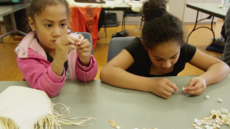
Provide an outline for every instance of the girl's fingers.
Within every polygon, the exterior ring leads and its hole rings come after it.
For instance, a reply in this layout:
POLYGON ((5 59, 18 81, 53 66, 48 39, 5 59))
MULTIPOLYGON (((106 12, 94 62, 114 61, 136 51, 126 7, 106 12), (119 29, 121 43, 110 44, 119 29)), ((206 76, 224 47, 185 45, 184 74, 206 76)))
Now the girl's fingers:
POLYGON ((90 52, 91 50, 89 46, 88 48, 84 48, 82 49, 84 53, 85 52, 90 52))
POLYGON ((85 57, 89 56, 90 53, 88 52, 84 52, 80 54, 85 57))
POLYGON ((194 78, 193 80, 192 78, 187 86, 188 87, 193 87, 193 86, 195 83, 194 78))
POLYGON ((198 84, 193 84, 193 86, 191 87, 186 87, 186 92, 191 91, 195 91, 199 89, 200 89, 200 88, 202 84, 200 83, 196 83, 198 84))
POLYGON ((79 54, 84 52, 84 50, 80 48, 77 47, 77 53, 79 54))
POLYGON ((92 53, 90 52, 79 52, 78 55, 80 56, 84 56, 85 57, 90 55, 92 53))
MULTIPOLYGON (((74 43, 72 42, 70 43, 74 44, 79 45, 83 43, 81 43, 84 39, 84 38, 80 33, 78 37, 79 38, 76 38, 70 35, 67 35, 67 36, 70 40, 71 38, 73 42, 74 41, 74 43)), ((88 41, 88 40, 87 39, 87 41, 88 41)))
POLYGON ((190 86, 187 90, 186 88, 186 93, 190 94, 191 95, 199 95, 204 92, 206 88, 204 84, 203 85, 202 81, 200 81, 196 83, 195 86, 191 87, 190 86))
POLYGON ((165 91, 169 93, 175 92, 174 91, 174 89, 169 86, 168 86, 164 88, 165 91))
POLYGON ((178 91, 178 89, 175 83, 171 82, 172 81, 167 80, 166 84, 171 87, 174 91, 178 91))
POLYGON ((83 40, 84 38, 85 37, 81 34, 79 34, 78 39, 79 40, 83 40))
POLYGON ((74 42, 75 45, 77 38, 74 37, 70 35, 67 35, 67 38, 72 39, 74 42))
POLYGON ((184 91, 187 93, 187 91, 192 91, 197 90, 197 87, 194 86, 198 84, 196 83, 198 83, 196 79, 195 80, 194 78, 190 80, 188 85, 186 86, 184 91))
POLYGON ((68 37, 67 36, 68 44, 65 44, 67 45, 71 44, 69 45, 75 45, 75 42, 72 38, 68 37))
POLYGON ((81 48, 87 47, 91 46, 91 43, 86 39, 85 39, 82 41, 77 43, 77 45, 81 48))
POLYGON ((81 48, 77 47, 77 53, 87 52, 91 52, 91 48, 89 47, 85 48, 81 48))
POLYGON ((76 40, 75 41, 77 45, 79 45, 83 44, 83 41, 88 39, 84 39, 84 38, 85 37, 80 34, 76 40))
POLYGON ((189 91, 185 92, 191 95, 199 95, 204 91, 202 87, 200 86, 197 87, 201 87, 200 88, 196 90, 189 91))
POLYGON ((161 96, 166 99, 167 99, 173 94, 171 93, 165 92, 164 94, 163 92, 161 96))
POLYGON ((68 50, 75 49, 77 47, 74 45, 68 45, 67 48, 68 50))

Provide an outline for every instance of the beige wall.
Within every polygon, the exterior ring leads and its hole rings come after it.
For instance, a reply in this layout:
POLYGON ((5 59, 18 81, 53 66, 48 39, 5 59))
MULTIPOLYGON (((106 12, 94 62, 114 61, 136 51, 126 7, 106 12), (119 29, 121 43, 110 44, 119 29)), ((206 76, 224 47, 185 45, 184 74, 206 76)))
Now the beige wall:
MULTIPOLYGON (((169 0, 169 6, 168 4, 169 10, 169 12, 174 15, 178 17, 181 21, 183 21, 184 15, 185 1, 187 0, 169 0)), ((138 17, 129 17, 127 18, 126 19, 126 24, 140 24, 140 19, 142 18, 138 17)), ((121 11, 110 11, 108 12, 113 12, 117 13, 118 19, 118 20, 121 24, 123 12, 121 11)))

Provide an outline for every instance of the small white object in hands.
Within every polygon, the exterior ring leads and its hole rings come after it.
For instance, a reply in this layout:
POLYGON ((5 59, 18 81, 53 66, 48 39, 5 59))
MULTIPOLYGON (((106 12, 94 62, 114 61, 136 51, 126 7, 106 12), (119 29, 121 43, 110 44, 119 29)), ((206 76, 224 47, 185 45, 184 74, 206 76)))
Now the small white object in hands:
POLYGON ((183 87, 182 89, 184 92, 185 88, 185 87, 183 87))
POLYGON ((207 94, 206 99, 209 99, 211 97, 209 96, 207 94))
POLYGON ((222 102, 222 99, 218 99, 218 102, 222 102))

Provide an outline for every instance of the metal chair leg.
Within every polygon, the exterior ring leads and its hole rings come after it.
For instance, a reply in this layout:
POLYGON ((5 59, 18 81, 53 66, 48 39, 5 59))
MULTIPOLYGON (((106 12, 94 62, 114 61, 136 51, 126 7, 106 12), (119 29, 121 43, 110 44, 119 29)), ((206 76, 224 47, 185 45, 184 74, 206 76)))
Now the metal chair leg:
POLYGON ((142 29, 142 22, 143 22, 141 18, 140 30, 142 29))
POLYGON ((122 31, 125 30, 125 16, 123 16, 122 23, 122 31))
POLYGON ((122 22, 122 30, 124 30, 124 17, 123 15, 122 22))
POLYGON ((107 39, 107 35, 106 22, 106 17, 105 15, 104 24, 104 28, 105 36, 107 39))
POLYGON ((125 29, 125 16, 124 18, 124 31, 125 29))

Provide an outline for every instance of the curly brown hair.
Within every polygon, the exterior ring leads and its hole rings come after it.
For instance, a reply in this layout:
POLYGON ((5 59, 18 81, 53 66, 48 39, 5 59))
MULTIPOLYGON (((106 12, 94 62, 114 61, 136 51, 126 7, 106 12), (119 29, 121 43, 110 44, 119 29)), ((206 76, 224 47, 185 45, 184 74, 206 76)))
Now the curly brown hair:
POLYGON ((184 36, 182 23, 179 19, 168 12, 166 10, 166 6, 168 2, 168 0, 148 0, 150 1, 145 2, 142 8, 142 13, 145 23, 142 30, 142 35, 143 41, 145 45, 147 48, 151 48, 165 42, 173 40, 178 41, 179 45, 183 46, 185 43, 183 39, 183 35, 184 36))

